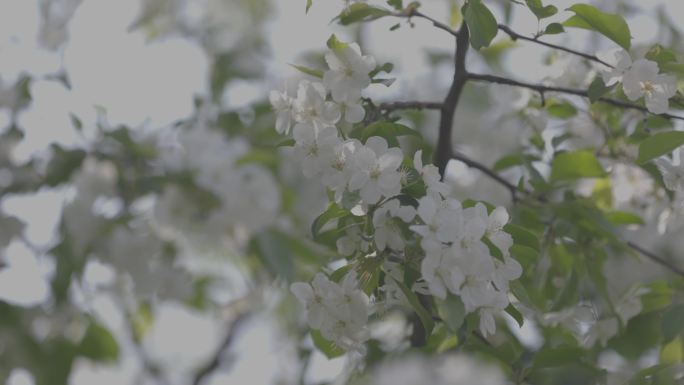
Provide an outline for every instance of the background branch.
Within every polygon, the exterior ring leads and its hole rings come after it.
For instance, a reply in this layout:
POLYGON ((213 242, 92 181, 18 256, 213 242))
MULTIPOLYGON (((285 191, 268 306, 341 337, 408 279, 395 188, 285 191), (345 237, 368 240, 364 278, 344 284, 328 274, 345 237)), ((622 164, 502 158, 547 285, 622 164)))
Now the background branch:
MULTIPOLYGON (((548 86, 541 84, 528 83, 494 75, 468 73, 467 79, 471 80, 521 87, 537 91, 542 95, 547 92, 557 92, 585 97, 589 98, 588 91, 584 90, 562 87, 548 86)), ((640 111, 651 114, 646 107, 631 103, 609 98, 602 97, 597 101, 604 103, 627 109, 631 109, 640 111)), ((671 119, 684 120, 684 117, 666 113, 664 114, 652 114, 671 119)))
POLYGON ((601 64, 611 68, 613 68, 613 66, 593 55, 574 50, 566 47, 542 41, 537 38, 532 38, 518 33, 512 30, 507 26, 500 24, 498 26, 499 29, 509 35, 510 38, 515 41, 519 39, 531 42, 551 48, 559 50, 576 55, 601 64))

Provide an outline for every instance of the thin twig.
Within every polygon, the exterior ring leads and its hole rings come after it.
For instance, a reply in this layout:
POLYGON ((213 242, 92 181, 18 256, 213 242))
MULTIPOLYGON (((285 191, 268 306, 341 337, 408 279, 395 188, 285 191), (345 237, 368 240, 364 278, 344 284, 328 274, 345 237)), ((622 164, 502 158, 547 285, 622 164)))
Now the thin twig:
POLYGON ((382 111, 389 112, 397 110, 408 109, 420 110, 425 109, 441 109, 443 104, 440 102, 431 102, 409 101, 404 102, 400 102, 382 103, 378 105, 378 109, 382 111))
POLYGON ((423 18, 432 22, 434 26, 447 32, 452 35, 457 37, 459 32, 453 29, 447 25, 437 20, 418 11, 413 7, 410 12, 406 14, 395 14, 395 16, 402 17, 407 17, 409 18, 414 17, 418 17, 423 18))
POLYGON ((673 272, 683 277, 684 277, 684 270, 676 266, 670 262, 659 256, 653 253, 630 241, 628 241, 627 244, 628 246, 646 257, 659 264, 667 268, 673 272))
MULTIPOLYGON (((479 81, 520 87, 534 90, 540 93, 553 92, 563 93, 585 97, 590 97, 587 90, 562 87, 548 86, 542 84, 528 83, 507 78, 494 75, 468 73, 467 80, 479 81)), ((623 108, 637 110, 646 113, 650 113, 646 107, 631 103, 609 98, 601 97, 597 101, 623 108)), ((652 114, 670 119, 684 120, 684 117, 665 113, 663 114, 652 114)))
POLYGON ((516 200, 518 191, 517 187, 483 164, 473 160, 460 153, 454 152, 452 154, 452 158, 461 161, 469 167, 476 169, 480 171, 503 186, 507 188, 510 192, 514 200, 516 200))
POLYGON ((196 373, 192 383, 194 385, 200 385, 204 379, 217 369, 218 369, 222 362, 221 361, 224 354, 231 346, 235 338, 236 333, 240 326, 248 317, 248 313, 244 313, 237 315, 231 324, 225 338, 212 358, 209 362, 196 373))
POLYGON ((522 35, 514 31, 507 26, 500 24, 498 26, 499 29, 509 35, 512 40, 523 40, 531 42, 551 48, 559 50, 576 55, 601 64, 611 68, 613 68, 613 66, 593 55, 578 51, 562 46, 542 41, 537 38, 534 38, 522 35))

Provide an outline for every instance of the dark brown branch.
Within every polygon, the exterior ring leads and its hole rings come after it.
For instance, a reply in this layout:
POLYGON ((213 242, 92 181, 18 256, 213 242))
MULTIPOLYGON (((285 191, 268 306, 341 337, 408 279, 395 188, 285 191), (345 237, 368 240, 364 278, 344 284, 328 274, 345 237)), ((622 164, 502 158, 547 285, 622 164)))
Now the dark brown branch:
POLYGON ((446 166, 453 153, 452 144, 452 131, 454 114, 464 87, 468 79, 468 73, 466 69, 466 57, 469 45, 469 32, 466 24, 464 23, 458 33, 456 41, 456 50, 454 64, 455 69, 452 83, 448 93, 442 105, 439 129, 439 133, 434 162, 443 178, 445 172, 446 166))
MULTIPOLYGON (((507 85, 525 88, 537 91, 541 94, 548 92, 557 92, 585 97, 589 98, 588 91, 584 90, 562 87, 548 86, 541 84, 528 83, 493 75, 468 73, 467 80, 479 81, 507 85)), ((631 103, 609 98, 602 97, 597 101, 604 103, 623 108, 637 110, 646 113, 650 113, 646 107, 631 103)), ((666 114, 652 114, 671 119, 684 120, 684 117, 665 113, 666 114)))
POLYGON ((442 102, 431 102, 409 101, 401 102, 381 103, 378 107, 379 110, 387 112, 396 111, 394 110, 411 109, 419 110, 426 109, 436 109, 438 110, 442 108, 442 102))
POLYGON ((518 191, 517 187, 502 177, 497 173, 486 166, 465 156, 465 155, 455 152, 452 153, 452 158, 460 161, 467 165, 467 166, 478 170, 508 189, 510 192, 514 200, 516 200, 518 191))
POLYGON ((194 385, 200 385, 204 379, 208 377, 212 373, 222 364, 221 360, 226 351, 231 347, 241 323, 248 317, 248 314, 242 313, 235 318, 230 326, 226 336, 216 352, 210 361, 196 373, 192 383, 194 385))
POLYGON ((498 28, 509 36, 514 41, 519 39, 531 42, 548 47, 554 49, 560 50, 578 56, 582 57, 587 59, 604 65, 608 67, 613 68, 613 66, 600 59, 594 55, 589 54, 578 51, 562 46, 542 41, 537 38, 534 38, 522 35, 512 30, 507 26, 500 24, 499 23, 498 28))

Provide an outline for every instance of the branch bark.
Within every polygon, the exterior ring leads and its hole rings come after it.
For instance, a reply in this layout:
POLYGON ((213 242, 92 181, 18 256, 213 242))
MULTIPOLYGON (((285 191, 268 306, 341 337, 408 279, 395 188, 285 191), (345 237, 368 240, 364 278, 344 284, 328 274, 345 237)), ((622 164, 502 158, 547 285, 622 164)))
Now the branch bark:
POLYGON ((452 143, 451 145, 454 114, 464 87, 468 79, 468 73, 466 67, 466 58, 469 45, 469 32, 466 24, 464 22, 457 35, 456 44, 456 49, 454 65, 455 69, 452 83, 448 93, 442 105, 441 112, 438 141, 434 161, 439 170, 443 178, 446 166, 453 154, 452 143))
MULTIPOLYGON (((513 86, 530 89, 538 92, 542 95, 548 92, 554 92, 574 95, 584 97, 589 97, 587 90, 576 89, 563 87, 547 86, 542 84, 528 83, 494 75, 469 73, 466 78, 469 80, 478 81, 513 86)), ((604 103, 623 108, 637 110, 642 112, 651 114, 646 107, 631 103, 609 98, 602 97, 597 101, 604 103)), ((669 119, 684 120, 684 117, 666 113, 664 114, 653 114, 669 119)))
POLYGON ((391 112, 396 110, 409 109, 421 110, 424 109, 431 109, 440 110, 443 104, 440 102, 432 102, 410 101, 402 102, 381 103, 378 107, 379 110, 387 112, 391 112))

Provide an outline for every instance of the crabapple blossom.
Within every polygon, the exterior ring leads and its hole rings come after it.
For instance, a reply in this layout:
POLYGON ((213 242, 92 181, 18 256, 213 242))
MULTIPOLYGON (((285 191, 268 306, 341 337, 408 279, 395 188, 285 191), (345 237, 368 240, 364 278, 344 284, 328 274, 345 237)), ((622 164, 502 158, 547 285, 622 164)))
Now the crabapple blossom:
POLYGON ((667 189, 674 191, 682 191, 684 188, 684 166, 681 162, 681 158, 677 164, 669 159, 663 157, 656 160, 655 163, 657 166, 663 177, 663 181, 667 189))
POLYGON ((373 223, 375 230, 374 238, 378 251, 383 251, 387 247, 396 250, 404 248, 404 240, 401 233, 401 229, 395 219, 400 219, 404 222, 409 222, 415 217, 415 210, 410 206, 401 206, 398 200, 394 199, 384 203, 382 206, 375 210, 373 217, 373 223))
POLYGON ((276 114, 276 121, 275 128, 278 133, 284 134, 288 134, 294 119, 293 102, 293 98, 285 92, 284 92, 274 90, 269 93, 269 100, 276 114))
POLYGON ((359 190, 360 196, 365 203, 374 204, 378 202, 383 196, 390 197, 397 195, 401 189, 401 175, 398 169, 403 159, 403 152, 398 148, 388 148, 386 140, 380 137, 369 137, 364 146, 358 149, 354 154, 355 165, 349 183, 349 187, 351 191, 359 190))
POLYGON ((644 59, 639 59, 633 63, 629 70, 623 75, 623 89, 626 95, 630 100, 635 101, 644 96, 647 109, 654 114, 661 114, 667 112, 669 105, 669 99, 677 93, 676 78, 672 75, 659 74, 658 63, 644 59))
POLYGON ((427 164, 423 165, 422 158, 422 150, 418 150, 414 155, 413 161, 414 167, 418 172, 426 187, 429 195, 438 193, 444 196, 448 195, 450 191, 449 185, 441 181, 441 175, 439 174, 439 170, 434 164, 427 164))
POLYGON ((371 81, 369 73, 375 69, 376 63, 375 59, 371 56, 362 56, 360 48, 357 43, 350 43, 335 48, 324 56, 330 70, 325 72, 323 80, 326 87, 331 90, 332 97, 336 102, 341 103, 353 102, 359 99, 361 95, 361 91, 369 85, 371 81))
POLYGON ((611 86, 621 81, 622 81, 624 75, 632 65, 632 59, 628 52, 622 49, 615 49, 607 51, 601 51, 597 53, 597 57, 613 67, 608 69, 602 68, 601 71, 601 75, 605 84, 611 86))
POLYGON ((334 126, 340 118, 341 114, 339 106, 332 102, 326 101, 327 91, 323 84, 306 80, 302 80, 299 84, 296 98, 293 103, 295 119, 299 123, 307 125, 311 125, 318 130, 325 128, 334 126))
POLYGON ((319 175, 331 165, 336 154, 335 149, 340 143, 336 128, 327 126, 317 130, 314 125, 299 123, 293 129, 293 134, 295 141, 295 154, 301 161, 302 167, 302 171, 305 177, 313 177, 319 175))
POLYGON ((366 326, 370 310, 368 296, 357 287, 356 273, 352 270, 343 278, 341 283, 333 282, 321 273, 317 274, 311 284, 300 282, 293 283, 290 290, 306 308, 306 316, 309 326, 314 329, 318 329, 324 337, 345 349, 361 349, 361 345, 368 337, 368 331, 366 326))

